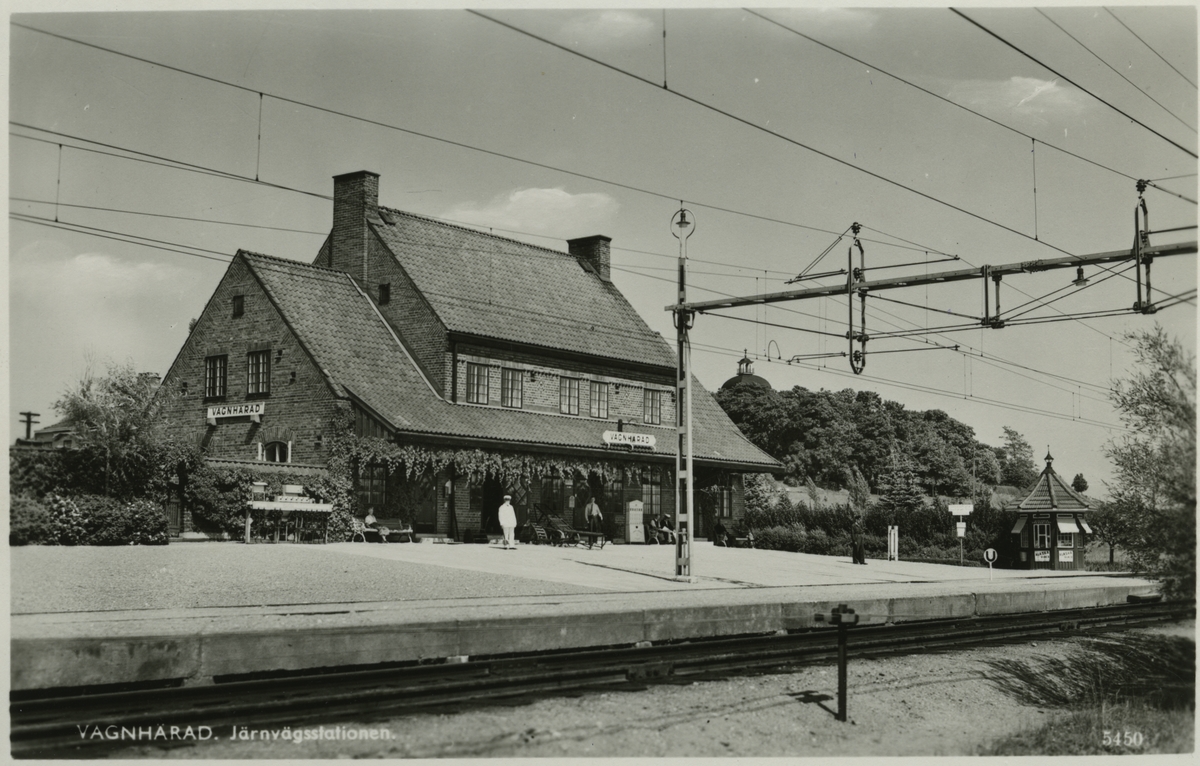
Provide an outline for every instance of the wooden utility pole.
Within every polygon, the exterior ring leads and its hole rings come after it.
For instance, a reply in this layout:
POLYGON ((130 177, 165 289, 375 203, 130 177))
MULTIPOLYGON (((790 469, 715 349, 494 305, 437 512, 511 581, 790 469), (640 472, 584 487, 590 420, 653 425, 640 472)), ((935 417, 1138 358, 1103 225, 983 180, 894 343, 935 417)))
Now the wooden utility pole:
POLYGON ((39 417, 41 413, 29 412, 18 413, 22 416, 26 432, 25 439, 27 440, 31 439, 31 426, 40 422, 33 419, 39 417))

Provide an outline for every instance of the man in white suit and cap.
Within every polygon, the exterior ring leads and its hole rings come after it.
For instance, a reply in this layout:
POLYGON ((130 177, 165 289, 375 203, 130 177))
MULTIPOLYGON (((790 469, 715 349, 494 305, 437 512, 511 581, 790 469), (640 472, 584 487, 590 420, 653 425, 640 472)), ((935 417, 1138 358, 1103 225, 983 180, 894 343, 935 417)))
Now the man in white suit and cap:
POLYGON ((499 523, 502 528, 504 539, 503 544, 506 549, 510 548, 515 549, 515 531, 517 523, 515 511, 511 503, 511 495, 505 495, 503 504, 499 507, 498 515, 499 523))

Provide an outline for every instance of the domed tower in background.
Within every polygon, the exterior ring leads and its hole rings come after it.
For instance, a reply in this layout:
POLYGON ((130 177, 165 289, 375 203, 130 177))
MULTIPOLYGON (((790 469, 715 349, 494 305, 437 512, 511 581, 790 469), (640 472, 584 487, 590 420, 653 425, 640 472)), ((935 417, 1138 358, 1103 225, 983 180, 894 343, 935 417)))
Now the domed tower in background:
POLYGON ((744 357, 738 362, 738 373, 733 377, 728 380, 721 386, 721 390, 730 389, 740 385, 751 385, 767 389, 772 389, 771 384, 765 379, 754 374, 753 369, 753 362, 748 356, 748 352, 744 349, 744 357))

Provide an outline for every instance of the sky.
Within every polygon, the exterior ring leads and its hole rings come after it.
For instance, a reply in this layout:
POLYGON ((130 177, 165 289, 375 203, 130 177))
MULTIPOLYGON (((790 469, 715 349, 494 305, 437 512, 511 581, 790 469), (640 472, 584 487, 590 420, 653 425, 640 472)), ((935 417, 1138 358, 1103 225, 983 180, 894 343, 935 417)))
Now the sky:
MULTIPOLYGON (((38 411, 42 427, 56 421, 53 402, 87 370, 123 363, 164 375, 238 248, 311 262, 331 225, 332 176, 362 169, 380 173, 380 203, 565 251, 566 240, 600 233, 612 237, 614 282, 652 327, 671 341, 676 244, 669 223, 682 202, 697 223, 689 242, 689 300, 779 292, 791 276, 845 268, 851 223, 860 222, 869 279, 1128 249, 1133 239, 1136 178, 1156 181, 1145 194, 1153 230, 1193 226, 1152 236, 1153 245, 1196 239, 1197 48, 1195 7, 984 7, 940 8, 850 8, 525 10, 490 6, 486 9, 15 13, 9 34, 9 436, 23 435, 18 412, 38 411)), ((1194 299, 1157 313, 1065 320, 1063 315, 1130 308, 1137 288, 1123 268, 1087 267, 1088 287, 1073 287, 1074 269, 1010 276, 1001 286, 1001 307, 1061 321, 869 341, 867 370, 856 377, 842 356, 786 362, 847 349, 845 296, 725 311, 748 322, 700 314, 692 333, 694 371, 711 391, 733 374, 744 350, 775 389, 871 389, 914 410, 941 409, 972 427, 980 441, 999 446, 1004 425, 1017 430, 1066 477, 1082 472, 1100 497, 1112 473, 1103 446, 1124 433, 1105 392, 1134 369, 1128 333, 1161 325, 1190 349, 1196 346, 1194 299)), ((868 299, 868 333, 975 323, 984 310, 978 280, 893 291, 868 299)), ((1155 260, 1152 282, 1160 298, 1196 288, 1195 255, 1155 260)), ((794 285, 844 284, 839 276, 794 285)))

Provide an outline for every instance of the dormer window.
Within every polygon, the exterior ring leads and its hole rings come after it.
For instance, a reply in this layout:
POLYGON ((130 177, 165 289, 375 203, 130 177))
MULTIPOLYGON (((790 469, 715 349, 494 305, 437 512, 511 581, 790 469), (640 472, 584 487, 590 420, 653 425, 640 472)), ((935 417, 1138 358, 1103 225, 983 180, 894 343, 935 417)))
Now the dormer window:
POLYGON ((236 295, 232 297, 232 315, 234 318, 243 316, 244 312, 244 295, 236 295))
POLYGON ((644 409, 643 422, 647 424, 652 424, 656 425, 661 423, 662 391, 646 389, 644 393, 644 409))
POLYGON ((488 368, 481 364, 467 363, 466 370, 467 402, 474 404, 487 404, 489 396, 488 377, 488 368))
POLYGON ((579 415, 580 379, 560 377, 560 412, 564 414, 575 415, 579 415))
POLYGON ((379 291, 378 293, 379 297, 378 301, 380 305, 384 305, 390 303, 390 283, 381 283, 379 286, 379 291))

